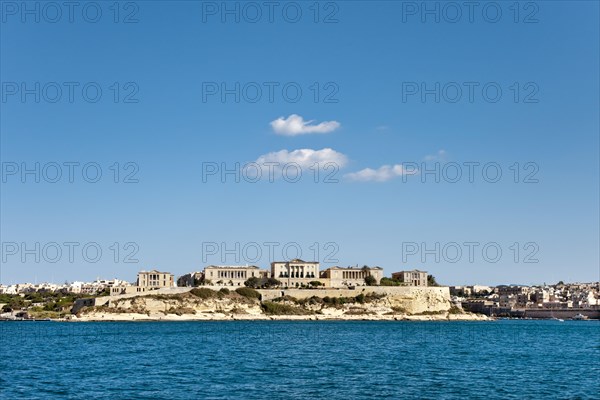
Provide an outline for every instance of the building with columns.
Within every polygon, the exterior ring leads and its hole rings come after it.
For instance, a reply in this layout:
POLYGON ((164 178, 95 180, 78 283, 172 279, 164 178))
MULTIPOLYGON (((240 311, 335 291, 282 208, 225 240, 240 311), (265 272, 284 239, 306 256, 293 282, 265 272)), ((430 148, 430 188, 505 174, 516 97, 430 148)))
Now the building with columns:
POLYGON ((319 262, 309 262, 298 259, 294 259, 290 261, 277 261, 271 263, 271 276, 281 282, 283 286, 290 287, 298 287, 302 285, 306 285, 312 281, 318 281, 320 276, 320 266, 319 262))
POLYGON ((426 287, 428 285, 427 280, 427 272, 414 269, 410 271, 401 271, 392 273, 392 279, 405 283, 410 286, 422 286, 426 287))
POLYGON ((373 276, 378 284, 383 276, 383 269, 379 267, 343 267, 335 266, 323 271, 321 274, 322 281, 329 287, 337 288, 351 286, 366 286, 365 278, 368 276, 373 276))
POLYGON ((270 273, 266 270, 261 270, 256 266, 218 266, 212 265, 204 268, 204 279, 211 282, 213 284, 227 286, 244 286, 244 282, 250 278, 254 277, 259 278, 270 278, 270 273))
POLYGON ((156 289, 174 286, 174 275, 168 272, 162 272, 155 270, 150 271, 142 271, 138 272, 137 279, 137 286, 148 289, 156 289))

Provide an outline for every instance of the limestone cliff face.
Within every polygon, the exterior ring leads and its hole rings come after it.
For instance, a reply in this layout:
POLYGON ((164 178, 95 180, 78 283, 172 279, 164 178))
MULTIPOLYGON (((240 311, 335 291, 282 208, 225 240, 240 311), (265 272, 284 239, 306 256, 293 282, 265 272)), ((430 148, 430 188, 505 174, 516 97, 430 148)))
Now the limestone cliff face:
POLYGON ((175 296, 161 295, 157 296, 151 295, 111 300, 105 306, 101 307, 102 311, 121 313, 135 313, 151 315, 162 315, 174 314, 178 315, 187 314, 192 315, 202 313, 215 313, 230 314, 232 313, 262 315, 262 309, 258 300, 248 299, 241 296, 226 296, 211 298, 199 298, 191 294, 184 294, 175 296))
POLYGON ((448 288, 367 287, 350 290, 262 290, 245 295, 234 292, 218 292, 206 288, 171 294, 163 291, 159 294, 147 293, 137 296, 119 296, 99 298, 95 307, 83 307, 75 318, 83 320, 212 320, 235 319, 413 319, 421 320, 440 319, 483 319, 464 313, 451 305, 448 288))
POLYGON ((433 290, 429 290, 414 288, 410 292, 402 293, 390 294, 386 297, 391 307, 404 309, 409 314, 416 314, 426 312, 437 312, 448 311, 451 307, 450 296, 443 291, 433 290))
POLYGON ((351 298, 361 294, 366 295, 382 296, 386 299, 380 304, 387 307, 391 310, 402 310, 408 314, 414 314, 426 312, 441 312, 448 311, 451 307, 450 295, 448 287, 408 287, 404 286, 396 287, 368 286, 364 287, 358 287, 354 290, 346 289, 329 289, 307 290, 300 289, 278 290, 261 290, 262 297, 267 300, 284 296, 290 296, 299 299, 305 299, 314 296, 336 298, 344 297, 351 298))

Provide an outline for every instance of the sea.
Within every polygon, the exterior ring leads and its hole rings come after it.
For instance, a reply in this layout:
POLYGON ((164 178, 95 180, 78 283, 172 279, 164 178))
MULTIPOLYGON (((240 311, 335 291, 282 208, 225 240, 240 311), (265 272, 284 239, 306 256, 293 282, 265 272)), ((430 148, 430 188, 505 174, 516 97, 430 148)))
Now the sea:
POLYGON ((0 399, 359 399, 600 399, 600 321, 499 320, 486 322, 329 321, 109 322, 70 323, 66 322, 0 322, 0 399))

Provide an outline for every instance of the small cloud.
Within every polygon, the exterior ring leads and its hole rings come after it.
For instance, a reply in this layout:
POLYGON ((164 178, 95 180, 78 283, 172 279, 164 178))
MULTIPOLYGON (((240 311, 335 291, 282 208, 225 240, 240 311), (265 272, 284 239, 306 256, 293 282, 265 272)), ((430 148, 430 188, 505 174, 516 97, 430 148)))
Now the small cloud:
POLYGON ((381 125, 374 128, 378 131, 385 131, 389 129, 389 127, 385 125, 381 125))
POLYGON ((367 182, 371 181, 378 182, 383 182, 391 180, 391 179, 405 175, 413 175, 418 173, 418 169, 407 169, 401 164, 396 164, 394 165, 385 165, 376 169, 366 168, 357 172, 345 174, 345 177, 353 181, 362 182, 367 182))
POLYGON ((286 150, 282 150, 275 152, 271 152, 260 156, 256 161, 257 164, 276 163, 274 167, 276 169, 284 168, 286 164, 296 163, 303 169, 307 169, 314 166, 318 162, 321 169, 325 163, 334 163, 337 167, 342 168, 347 164, 348 160, 345 155, 330 148, 325 148, 320 150, 306 149, 299 149, 291 151, 286 150))
POLYGON ((447 154, 445 150, 441 149, 443 150, 439 150, 436 154, 432 155, 427 155, 424 157, 424 161, 445 161, 446 159, 447 154))
POLYGON ((293 114, 286 118, 281 117, 269 123, 276 134, 287 136, 293 136, 307 134, 322 134, 331 132, 339 128, 342 125, 336 121, 325 121, 315 125, 312 124, 314 120, 304 121, 303 117, 296 114, 293 114))

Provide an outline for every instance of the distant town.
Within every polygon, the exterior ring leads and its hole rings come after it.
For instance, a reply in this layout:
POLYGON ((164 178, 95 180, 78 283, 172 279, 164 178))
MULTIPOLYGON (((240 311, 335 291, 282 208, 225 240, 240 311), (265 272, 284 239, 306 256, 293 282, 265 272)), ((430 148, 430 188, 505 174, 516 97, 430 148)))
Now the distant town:
POLYGON ((460 286, 450 286, 450 292, 452 300, 461 304, 464 309, 471 312, 484 314, 489 316, 508 317, 514 317, 551 318, 556 319, 572 317, 572 310, 594 310, 600 314, 600 282, 582 283, 565 283, 561 281, 555 284, 548 284, 532 286, 514 285, 484 286, 480 285, 460 286))
MULTIPOLYGON (((321 271, 319 262, 296 259, 288 261, 273 261, 268 270, 252 265, 207 265, 203 271, 191 272, 175 278, 172 273, 155 270, 140 271, 134 283, 118 279, 58 284, 53 283, 0 285, 0 310, 5 313, 25 315, 31 309, 66 313, 77 299, 105 296, 140 295, 159 290, 163 293, 171 289, 205 287, 214 289, 244 287, 259 289, 359 289, 366 286, 402 286, 417 287, 443 286, 436 282, 435 277, 422 270, 405 270, 392 273, 390 277, 383 277, 383 268, 365 266, 344 267, 334 266, 321 271), (67 296, 68 300, 60 301, 55 300, 50 307, 41 301, 43 296, 31 294, 61 294, 67 296)), ((495 317, 536 318, 571 318, 575 310, 583 317, 599 318, 600 314, 600 282, 582 283, 559 283, 533 286, 515 285, 486 286, 480 285, 448 286, 450 299, 457 306, 469 312, 495 317)))

